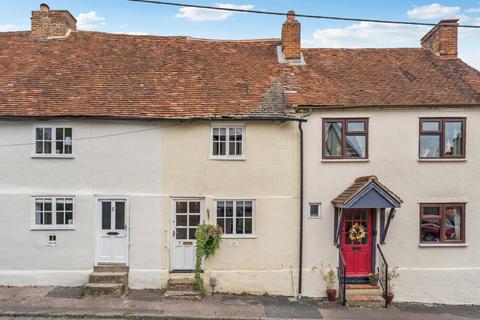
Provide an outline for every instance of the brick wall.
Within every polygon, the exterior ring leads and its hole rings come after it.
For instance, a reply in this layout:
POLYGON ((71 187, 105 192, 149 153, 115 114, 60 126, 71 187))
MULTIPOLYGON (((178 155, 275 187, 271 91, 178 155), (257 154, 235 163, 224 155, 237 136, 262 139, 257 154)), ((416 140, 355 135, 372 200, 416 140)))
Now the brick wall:
POLYGON ((44 38, 65 36, 69 30, 76 31, 76 21, 74 17, 68 11, 58 10, 51 10, 42 6, 40 11, 33 11, 31 19, 31 32, 32 36, 40 38, 44 38))
POLYGON ((431 51, 435 54, 441 57, 448 58, 456 58, 458 53, 458 19, 453 19, 451 20, 443 20, 439 23, 440 25, 433 28, 422 38, 421 43, 422 47, 431 51))

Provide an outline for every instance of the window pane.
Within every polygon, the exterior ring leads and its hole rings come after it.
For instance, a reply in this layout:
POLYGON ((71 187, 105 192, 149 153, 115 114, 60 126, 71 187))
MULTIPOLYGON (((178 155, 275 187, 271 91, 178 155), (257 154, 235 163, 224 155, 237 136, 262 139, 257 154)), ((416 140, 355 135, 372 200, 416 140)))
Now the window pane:
POLYGON ((326 123, 325 134, 325 154, 328 156, 342 156, 342 122, 330 122, 326 123))
POLYGON ((235 152, 236 152, 235 143, 236 142, 229 142, 229 155, 236 155, 235 152))
POLYGON ((37 211, 36 213, 35 222, 38 226, 39 225, 43 224, 43 215, 42 211, 37 211))
POLYGON ((67 154, 71 154, 72 152, 72 143, 73 139, 72 132, 72 128, 65 128, 65 132, 64 137, 65 135, 64 142, 64 149, 65 147, 64 153, 67 154))
POLYGON ((238 155, 242 155, 243 153, 242 146, 242 142, 240 141, 241 142, 236 142, 236 154, 238 155))
POLYGON ((225 223, 225 227, 224 232, 226 234, 233 234, 233 219, 231 218, 227 218, 225 223))
POLYGON ((438 135, 421 135, 420 138, 420 157, 428 158, 435 158, 440 156, 440 136, 438 135))
POLYGON ((252 229, 253 231, 253 227, 252 224, 253 226, 252 219, 250 218, 246 218, 245 221, 245 234, 251 234, 253 233, 252 229))
POLYGON ((236 234, 243 234, 243 226, 244 220, 241 218, 237 218, 236 221, 236 234))
POLYGON ((253 213, 252 209, 253 211, 252 201, 246 201, 245 204, 245 216, 248 217, 252 217, 252 211, 253 213))
POLYGON ((43 128, 36 128, 36 140, 43 140, 43 128))
POLYGON ((66 212, 65 215, 66 224, 72 225, 73 223, 73 212, 66 212))
POLYGON ((226 217, 233 217, 233 202, 231 201, 227 201, 226 204, 226 217))
POLYGON ((61 154, 65 153, 63 151, 63 142, 61 141, 57 141, 56 144, 56 154, 61 154))
POLYGON ((200 215, 190 215, 188 219, 189 219, 189 226, 198 226, 200 223, 200 215))
POLYGON ((463 139, 462 134, 462 122, 445 122, 445 155, 452 156, 462 156, 462 143, 463 139))
POLYGON ((52 140, 52 129, 50 128, 44 128, 44 140, 52 140))
POLYGON ((115 202, 115 229, 118 230, 124 230, 125 228, 125 202, 115 202))
POLYGON ((176 226, 187 226, 187 216, 185 215, 177 215, 176 218, 176 226))
POLYGON ((177 201, 176 204, 176 213, 187 213, 187 202, 183 201, 184 202, 177 201))
POLYGON ((439 219, 431 218, 433 219, 426 218, 422 218, 420 226, 420 241, 423 242, 440 242, 440 223, 439 219))
POLYGON ((65 224, 64 217, 64 212, 62 211, 57 211, 56 214, 56 224, 65 224))
POLYGON ((42 154, 43 152, 43 142, 39 141, 37 141, 36 144, 36 153, 38 154, 42 154))
POLYGON ((361 132, 365 131, 365 122, 354 122, 348 121, 347 124, 347 131, 352 132, 361 132))
POLYGON ((56 140, 63 140, 63 128, 56 128, 56 140))
POLYGON ((197 228, 190 228, 189 231, 189 238, 190 240, 194 240, 195 239, 195 235, 197 228))
POLYGON ((44 153, 46 154, 50 154, 52 153, 51 142, 45 142, 44 145, 44 153))
POLYGON ((365 158, 366 156, 366 136, 352 136, 350 135, 346 137, 346 156, 348 157, 352 157, 365 158))
POLYGON ((214 142, 213 145, 213 155, 219 155, 219 144, 218 142, 214 142))
POLYGON ((189 202, 189 213, 200 213, 200 203, 199 201, 195 201, 193 202, 189 202))
POLYGON ((237 201, 236 204, 236 216, 239 217, 243 217, 244 215, 244 202, 242 201, 237 201))
POLYGON ((225 212, 224 203, 223 201, 219 201, 218 203, 217 201, 217 217, 223 217, 225 216, 225 212))
POLYGON ((461 222, 462 217, 461 212, 462 208, 458 207, 447 207, 445 213, 444 228, 444 232, 445 240, 449 241, 458 241, 462 240, 461 233, 461 226, 462 220, 461 222))
POLYGON ((310 217, 315 217, 313 218, 319 217, 319 205, 317 204, 311 204, 310 207, 310 217))
POLYGON ((176 239, 183 240, 183 239, 187 239, 187 228, 176 228, 176 239))
POLYGON ((223 218, 217 218, 217 225, 223 229, 221 230, 225 230, 225 219, 223 218))
POLYGON ((441 207, 424 207, 423 210, 423 215, 427 215, 440 216, 441 207))
POLYGON ((219 145, 218 155, 226 155, 226 142, 220 142, 219 145))
POLYGON ((109 202, 102 202, 102 230, 107 230, 111 229, 111 203, 109 202))
POLYGON ((437 132, 440 131, 440 123, 437 121, 423 121, 422 124, 422 131, 433 131, 437 132))
POLYGON ((49 225, 53 224, 52 223, 52 212, 45 212, 44 215, 44 224, 49 225))

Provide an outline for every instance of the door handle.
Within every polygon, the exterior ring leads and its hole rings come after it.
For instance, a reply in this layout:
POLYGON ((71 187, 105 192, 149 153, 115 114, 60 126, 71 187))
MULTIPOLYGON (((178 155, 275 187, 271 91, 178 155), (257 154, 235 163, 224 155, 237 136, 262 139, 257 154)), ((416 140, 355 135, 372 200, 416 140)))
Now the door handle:
POLYGON ((107 235, 116 236, 114 235, 119 235, 119 232, 107 232, 107 235))
POLYGON ((175 237, 175 230, 176 229, 172 230, 172 236, 175 237))

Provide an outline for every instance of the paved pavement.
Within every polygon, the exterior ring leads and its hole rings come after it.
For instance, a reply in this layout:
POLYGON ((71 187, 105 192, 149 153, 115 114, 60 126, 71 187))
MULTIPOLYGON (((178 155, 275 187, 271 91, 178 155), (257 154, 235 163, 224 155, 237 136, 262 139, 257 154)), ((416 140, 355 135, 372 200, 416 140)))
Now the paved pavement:
POLYGON ((387 320, 391 319, 440 320, 457 320, 480 319, 480 306, 456 306, 397 303, 386 309, 345 308, 335 303, 329 303, 321 300, 305 299, 297 301, 284 297, 229 295, 219 294, 204 297, 201 301, 192 301, 169 299, 163 297, 163 292, 158 290, 130 290, 127 296, 120 298, 97 298, 83 297, 81 288, 39 287, 9 288, 0 286, 0 320, 13 319, 56 319, 81 318, 85 320, 102 318, 115 319, 263 319, 350 319, 387 320))

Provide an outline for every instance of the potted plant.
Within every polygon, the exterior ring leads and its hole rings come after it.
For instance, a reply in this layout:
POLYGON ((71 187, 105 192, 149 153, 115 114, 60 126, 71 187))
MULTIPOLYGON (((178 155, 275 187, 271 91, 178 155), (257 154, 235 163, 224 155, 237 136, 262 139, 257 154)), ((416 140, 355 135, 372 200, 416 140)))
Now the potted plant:
POLYGON ((393 280, 399 277, 399 275, 397 271, 397 267, 393 267, 388 273, 388 277, 387 296, 385 297, 387 305, 388 304, 392 304, 391 303, 394 297, 394 290, 393 292, 394 286, 394 282, 393 280))
POLYGON ((375 286, 377 286, 379 277, 380 276, 376 273, 369 273, 369 275, 368 276, 370 285, 375 286))
POLYGON ((321 270, 321 275, 326 287, 326 292, 328 300, 331 302, 335 301, 336 297, 336 291, 334 288, 336 275, 334 270, 332 266, 328 266, 326 271, 324 268, 322 263, 321 270))

